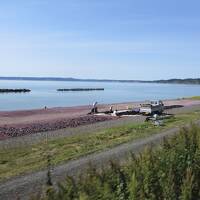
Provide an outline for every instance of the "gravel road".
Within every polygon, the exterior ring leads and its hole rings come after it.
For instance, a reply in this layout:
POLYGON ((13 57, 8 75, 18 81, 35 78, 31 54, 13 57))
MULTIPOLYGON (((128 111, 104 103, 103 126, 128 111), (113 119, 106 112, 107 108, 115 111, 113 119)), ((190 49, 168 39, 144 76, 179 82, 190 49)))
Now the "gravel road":
MULTIPOLYGON (((52 178, 55 184, 58 181, 62 181, 66 175, 75 176, 80 173, 85 171, 92 162, 92 166, 98 167, 102 167, 109 163, 112 160, 116 160, 122 162, 126 159, 130 152, 136 153, 144 149, 147 145, 158 144, 163 140, 163 138, 171 136, 177 133, 179 129, 178 128, 174 128, 167 131, 157 134, 151 136, 147 138, 142 139, 129 143, 124 144, 108 150, 102 152, 89 155, 73 161, 70 161, 65 164, 55 167, 52 173, 52 178)), ((21 198, 19 199, 25 200, 30 198, 30 194, 36 194, 36 190, 38 193, 43 187, 45 183, 46 179, 46 174, 47 174, 46 170, 42 170, 44 171, 37 172, 24 176, 12 179, 8 181, 0 183, 0 199, 7 200, 21 198)))

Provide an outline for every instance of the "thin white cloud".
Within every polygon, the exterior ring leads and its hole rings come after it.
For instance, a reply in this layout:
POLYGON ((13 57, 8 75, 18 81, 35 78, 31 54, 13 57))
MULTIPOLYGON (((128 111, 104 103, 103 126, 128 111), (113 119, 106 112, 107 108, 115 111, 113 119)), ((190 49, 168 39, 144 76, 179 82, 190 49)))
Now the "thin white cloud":
POLYGON ((26 40, 21 38, 21 40, 17 40, 14 38, 15 39, 10 39, 6 41, 1 41, 1 45, 0 48, 2 51, 7 49, 8 50, 39 50, 37 51, 45 50, 49 51, 50 50, 60 50, 65 51, 63 50, 83 51, 83 50, 99 52, 119 52, 146 53, 150 52, 155 51, 155 46, 153 43, 149 42, 137 42, 131 41, 133 42, 125 41, 108 41, 104 40, 100 41, 101 40, 85 41, 73 42, 65 40, 58 40, 60 39, 53 40, 46 38, 40 38, 40 40, 26 40))
POLYGON ((197 41, 196 43, 188 41, 176 40, 171 40, 171 41, 164 39, 157 39, 135 40, 128 40, 130 41, 122 40, 100 40, 102 39, 96 40, 92 39, 90 40, 84 39, 86 40, 70 40, 69 33, 61 32, 56 32, 51 34, 45 34, 22 37, 23 36, 15 36, 11 34, 5 38, 1 35, 0 40, 1 45, 0 48, 1 51, 18 51, 16 50, 24 51, 28 50, 29 51, 60 51, 64 52, 65 51, 82 52, 86 51, 90 52, 113 53, 158 53, 160 54, 165 53, 174 53, 189 52, 200 49, 200 45, 197 41))

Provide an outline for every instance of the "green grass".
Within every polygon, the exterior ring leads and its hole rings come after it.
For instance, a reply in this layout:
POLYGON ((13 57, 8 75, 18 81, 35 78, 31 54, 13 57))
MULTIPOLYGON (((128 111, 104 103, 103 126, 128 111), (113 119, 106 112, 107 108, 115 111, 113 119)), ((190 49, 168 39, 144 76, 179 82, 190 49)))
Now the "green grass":
POLYGON ((196 100, 200 100, 200 96, 195 96, 191 97, 191 99, 196 100))
POLYGON ((185 98, 187 99, 196 100, 200 100, 200 96, 192 96, 194 97, 185 98))
POLYGON ((47 154, 51 154, 51 161, 53 165, 57 165, 70 160, 75 159, 82 156, 97 152, 116 146, 120 144, 135 140, 141 138, 147 137, 151 135, 167 129, 185 124, 195 120, 200 119, 200 111, 191 113, 178 115, 174 118, 169 119, 165 120, 165 126, 160 127, 156 127, 149 122, 138 124, 131 124, 113 128, 106 129, 102 131, 94 132, 96 133, 83 134, 62 138, 51 140, 47 143, 43 142, 32 145, 15 148, 9 148, 0 150, 0 180, 2 180, 15 176, 30 172, 35 171, 46 168, 47 164, 47 154))

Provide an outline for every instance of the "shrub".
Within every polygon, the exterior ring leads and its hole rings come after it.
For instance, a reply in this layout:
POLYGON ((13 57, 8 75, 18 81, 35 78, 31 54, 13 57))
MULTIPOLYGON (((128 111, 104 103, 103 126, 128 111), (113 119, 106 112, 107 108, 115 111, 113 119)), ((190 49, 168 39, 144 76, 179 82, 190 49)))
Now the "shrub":
POLYGON ((178 135, 170 139, 165 139, 160 148, 149 148, 139 155, 132 155, 132 159, 123 166, 121 166, 111 162, 110 167, 103 169, 99 172, 92 167, 85 175, 81 177, 76 181, 68 177, 65 184, 59 184, 57 189, 52 189, 50 193, 46 193, 45 199, 49 200, 53 199, 68 200, 68 199, 81 200, 141 200, 145 199, 150 200, 159 200, 163 199, 168 200, 172 199, 191 200, 200 199, 200 128, 193 125, 188 129, 182 129, 178 135))

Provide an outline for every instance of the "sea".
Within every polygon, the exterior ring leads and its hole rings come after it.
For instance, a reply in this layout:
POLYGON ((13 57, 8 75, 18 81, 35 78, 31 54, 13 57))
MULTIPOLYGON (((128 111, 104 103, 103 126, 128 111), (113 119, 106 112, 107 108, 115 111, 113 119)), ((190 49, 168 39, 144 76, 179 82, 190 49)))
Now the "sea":
POLYGON ((112 103, 131 102, 135 101, 154 100, 159 100, 172 99, 195 96, 200 96, 200 85, 165 84, 147 83, 130 83, 108 82, 90 82, 58 81, 20 81, 4 80, 0 80, 0 88, 13 89, 22 88, 31 89, 31 93, 4 93, 0 94, 0 111, 22 110, 31 109, 38 109, 46 107, 66 107, 70 106, 91 105, 95 101, 101 104, 112 103), (60 88, 104 88, 104 91, 88 91, 66 92, 59 92, 56 90, 60 88))

